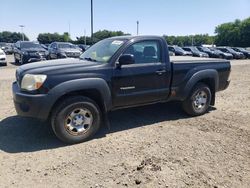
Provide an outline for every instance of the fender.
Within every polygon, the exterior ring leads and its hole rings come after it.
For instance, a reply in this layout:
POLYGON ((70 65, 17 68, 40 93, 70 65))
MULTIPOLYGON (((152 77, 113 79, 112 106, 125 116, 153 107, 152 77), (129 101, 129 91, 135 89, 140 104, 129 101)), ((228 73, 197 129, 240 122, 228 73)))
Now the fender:
POLYGON ((65 82, 62 83, 58 85, 49 91, 48 95, 50 100, 50 108, 52 108, 52 107, 59 98, 68 93, 76 91, 87 90, 95 89, 96 90, 101 94, 105 108, 106 111, 110 110, 112 105, 111 93, 108 85, 105 80, 104 80, 100 78, 83 78, 85 79, 80 79, 72 80, 65 82))
POLYGON ((209 69, 207 70, 203 70, 199 71, 194 74, 193 75, 187 82, 185 86, 181 92, 181 95, 183 99, 186 99, 194 86, 196 84, 200 81, 205 79, 209 79, 213 80, 213 83, 215 91, 217 91, 219 86, 219 76, 217 71, 213 69, 209 69))

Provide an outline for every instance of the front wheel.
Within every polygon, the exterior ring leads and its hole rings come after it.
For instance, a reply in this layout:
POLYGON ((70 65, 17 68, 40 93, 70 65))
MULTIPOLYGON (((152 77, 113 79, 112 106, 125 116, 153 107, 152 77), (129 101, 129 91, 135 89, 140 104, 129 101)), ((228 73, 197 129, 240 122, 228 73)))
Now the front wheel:
POLYGON ((70 144, 74 144, 83 142, 87 140, 95 134, 98 130, 100 126, 101 120, 101 112, 97 104, 89 98, 80 96, 77 96, 66 99, 62 104, 58 105, 52 113, 51 122, 53 130, 57 137, 64 142, 70 144))
POLYGON ((205 84, 202 83, 198 83, 192 90, 189 96, 183 103, 183 108, 186 113, 193 116, 197 116, 202 115, 206 113, 210 105, 212 96, 210 88, 205 84))

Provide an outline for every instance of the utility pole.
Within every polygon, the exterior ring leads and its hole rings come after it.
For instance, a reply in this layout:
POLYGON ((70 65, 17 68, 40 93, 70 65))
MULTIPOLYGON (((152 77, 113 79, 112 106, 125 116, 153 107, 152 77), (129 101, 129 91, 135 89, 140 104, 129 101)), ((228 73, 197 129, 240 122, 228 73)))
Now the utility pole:
POLYGON ((70 38, 71 34, 71 22, 69 21, 68 23, 69 29, 68 33, 70 38))
POLYGON ((192 39, 192 46, 194 46, 194 34, 191 35, 192 39))
POLYGON ((84 29, 84 40, 86 46, 86 29, 84 29))
POLYGON ((137 37, 139 34, 139 21, 137 21, 137 37))
POLYGON ((91 0, 91 39, 92 45, 94 41, 93 40, 93 0, 91 0))
POLYGON ((22 41, 24 41, 24 35, 23 28, 26 26, 22 25, 19 25, 19 26, 21 29, 22 37, 22 41))

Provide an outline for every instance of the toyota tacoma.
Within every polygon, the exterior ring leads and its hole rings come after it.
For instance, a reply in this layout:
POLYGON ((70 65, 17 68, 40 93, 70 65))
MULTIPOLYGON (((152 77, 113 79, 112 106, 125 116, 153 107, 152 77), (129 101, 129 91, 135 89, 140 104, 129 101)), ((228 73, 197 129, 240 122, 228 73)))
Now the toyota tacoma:
POLYGON ((172 101, 181 101, 184 111, 191 116, 197 116, 202 115, 208 111, 209 107, 215 105, 215 96, 216 92, 224 90, 228 87, 231 68, 230 62, 226 60, 208 60, 170 61, 168 50, 168 46, 164 38, 155 36, 125 36, 105 39, 88 48, 77 60, 72 58, 53 60, 20 66, 16 72, 16 82, 13 83, 13 94, 14 102, 17 113, 22 116, 35 118, 49 121, 57 137, 63 141, 70 144, 79 143, 85 141, 94 135, 103 124, 108 121, 107 113, 119 109, 139 106, 149 104, 172 101))

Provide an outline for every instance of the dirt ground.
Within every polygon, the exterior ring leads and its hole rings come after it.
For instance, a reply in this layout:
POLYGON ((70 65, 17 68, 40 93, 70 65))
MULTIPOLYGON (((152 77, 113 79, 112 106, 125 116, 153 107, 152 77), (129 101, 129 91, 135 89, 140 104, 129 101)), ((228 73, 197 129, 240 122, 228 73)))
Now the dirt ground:
POLYGON ((111 124, 111 131, 103 127, 94 139, 78 145, 68 146, 57 140, 48 124, 16 116, 12 101, 11 84, 14 79, 15 66, 11 64, 7 67, 0 67, 0 187, 91 187, 95 188, 102 187, 202 187, 210 187, 214 188, 227 187, 231 188, 236 187, 250 187, 250 60, 246 61, 237 61, 233 62, 230 87, 225 91, 218 93, 215 108, 211 108, 209 113, 200 117, 190 118, 183 113, 179 103, 161 104, 117 111, 110 114, 111 124))

